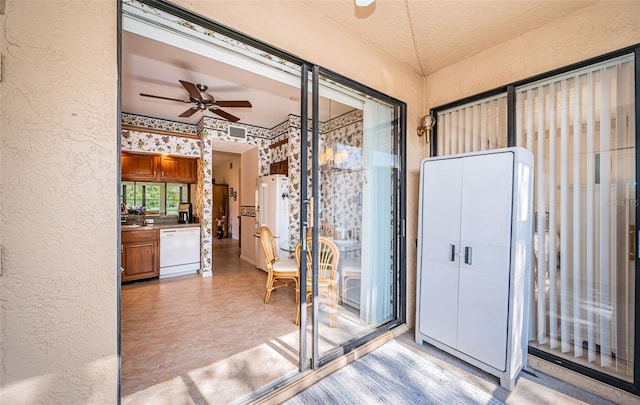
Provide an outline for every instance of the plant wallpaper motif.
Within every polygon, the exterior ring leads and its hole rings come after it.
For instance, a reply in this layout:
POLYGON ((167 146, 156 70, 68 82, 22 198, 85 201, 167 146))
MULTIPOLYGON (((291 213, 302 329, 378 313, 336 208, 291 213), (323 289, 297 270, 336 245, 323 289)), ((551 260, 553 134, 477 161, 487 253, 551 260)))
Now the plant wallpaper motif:
MULTIPOLYGON (((349 161, 333 167, 323 166, 320 171, 320 202, 316 205, 318 209, 319 220, 328 222, 335 227, 341 227, 350 232, 353 238, 360 237, 362 226, 362 190, 363 184, 362 145, 363 139, 361 110, 355 110, 320 124, 320 150, 325 150, 326 145, 331 145, 337 151, 348 149, 349 161)), ((301 136, 300 117, 289 115, 289 210, 291 218, 289 225, 289 243, 294 243, 300 239, 299 221, 301 194, 300 185, 301 161, 300 140, 301 136)), ((309 180, 308 196, 311 194, 311 142, 308 138, 307 147, 307 173, 309 180)), ((308 124, 308 134, 311 135, 311 120, 308 124)))
POLYGON ((162 130, 190 135, 198 135, 198 130, 197 125, 190 124, 174 121, 125 113, 121 113, 121 123, 124 125, 128 125, 145 128, 162 130))
MULTIPOLYGON (((156 129, 200 135, 200 139, 154 134, 138 131, 122 131, 121 138, 123 150, 165 153, 199 158, 195 213, 200 218, 202 251, 202 275, 212 274, 212 253, 210 248, 213 237, 212 202, 212 155, 214 141, 240 142, 258 146, 259 176, 269 175, 271 163, 289 159, 289 205, 290 219, 288 237, 292 245, 300 239, 299 229, 301 152, 300 148, 301 118, 290 114, 287 120, 271 129, 236 123, 230 125, 246 128, 246 138, 242 139, 229 136, 229 121, 204 116, 196 126, 159 119, 122 113, 122 123, 144 128, 156 129), (288 142, 272 149, 270 145, 286 138, 288 142)), ((355 110, 320 125, 320 149, 331 145, 336 153, 346 149, 349 156, 348 161, 332 167, 321 167, 321 193, 319 205, 319 219, 330 223, 335 227, 345 228, 354 238, 361 234, 362 223, 361 200, 364 177, 362 169, 362 110, 355 110)), ((241 216, 255 216, 255 208, 251 206, 242 206, 241 216)), ((309 180, 311 173, 311 143, 309 139, 307 143, 308 159, 307 165, 309 180)), ((311 120, 308 124, 309 137, 311 134, 311 120)))
POLYGON ((280 70, 286 70, 298 76, 300 69, 299 65, 227 36, 189 21, 185 20, 166 12, 151 7, 137 0, 123 0, 123 10, 129 13, 151 19, 160 24, 188 35, 193 36, 227 50, 244 55, 261 63, 277 67, 280 70))
POLYGON ((197 125, 182 124, 161 119, 122 113, 122 123, 142 128, 159 129, 175 132, 183 130, 191 136, 194 130, 201 139, 147 133, 142 131, 122 131, 121 138, 121 146, 122 150, 164 153, 180 156, 198 157, 198 182, 196 187, 195 206, 195 213, 200 220, 201 234, 201 275, 206 276, 212 274, 212 258, 211 245, 213 237, 212 202, 212 162, 213 140, 220 140, 259 145, 259 160, 261 168, 261 173, 268 173, 269 165, 269 158, 270 130, 264 128, 245 125, 233 124, 247 129, 246 139, 233 138, 228 134, 229 121, 207 117, 203 117, 197 125))

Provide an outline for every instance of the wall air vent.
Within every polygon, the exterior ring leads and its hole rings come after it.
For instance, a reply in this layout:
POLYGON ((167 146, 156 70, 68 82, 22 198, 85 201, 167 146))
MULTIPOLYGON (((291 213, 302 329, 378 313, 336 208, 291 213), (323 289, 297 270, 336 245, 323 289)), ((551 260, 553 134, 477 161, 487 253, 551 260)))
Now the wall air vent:
POLYGON ((234 138, 245 139, 246 137, 246 128, 242 127, 234 126, 229 126, 229 133, 230 137, 234 138))

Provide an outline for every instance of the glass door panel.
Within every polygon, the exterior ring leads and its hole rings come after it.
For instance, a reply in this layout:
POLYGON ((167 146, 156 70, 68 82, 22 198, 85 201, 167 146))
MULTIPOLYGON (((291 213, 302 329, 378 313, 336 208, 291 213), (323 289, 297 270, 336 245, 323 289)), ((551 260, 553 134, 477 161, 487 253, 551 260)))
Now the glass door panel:
POLYGON ((381 325, 393 319, 396 313, 397 251, 399 218, 397 176, 398 148, 398 132, 395 106, 364 94, 338 82, 336 78, 320 74, 319 79, 319 93, 317 110, 318 124, 313 145, 317 139, 317 150, 309 155, 317 159, 314 166, 317 185, 313 197, 317 218, 308 235, 318 234, 317 244, 308 243, 310 252, 317 246, 318 265, 314 270, 318 277, 318 306, 309 312, 317 322, 317 352, 321 358, 342 352, 341 347, 353 340, 372 332, 381 325))
POLYGON ((533 275, 531 285, 530 346, 597 372, 630 382, 634 382, 635 278, 637 254, 636 208, 637 204, 636 177, 635 111, 633 61, 631 57, 623 57, 517 89, 517 144, 534 152, 536 172, 534 206, 535 215, 533 275))

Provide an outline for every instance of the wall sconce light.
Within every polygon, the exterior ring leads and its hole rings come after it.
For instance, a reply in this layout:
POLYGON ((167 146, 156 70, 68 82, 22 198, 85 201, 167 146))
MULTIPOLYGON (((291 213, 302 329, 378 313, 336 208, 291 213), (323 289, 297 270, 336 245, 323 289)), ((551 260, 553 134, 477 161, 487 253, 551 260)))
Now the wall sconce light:
POLYGON ((426 143, 431 143, 431 131, 436 121, 434 117, 430 115, 426 115, 420 120, 420 125, 417 129, 417 136, 421 137, 426 134, 426 143))

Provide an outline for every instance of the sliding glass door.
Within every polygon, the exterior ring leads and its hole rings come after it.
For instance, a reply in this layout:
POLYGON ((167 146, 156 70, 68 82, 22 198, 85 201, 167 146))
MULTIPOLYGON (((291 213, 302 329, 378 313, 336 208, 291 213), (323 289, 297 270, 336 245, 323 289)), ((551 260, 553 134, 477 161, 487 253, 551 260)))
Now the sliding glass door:
POLYGON ((349 350, 357 340, 376 332, 381 325, 398 320, 399 290, 403 236, 401 201, 402 165, 401 118, 401 103, 317 68, 312 79, 312 133, 308 147, 310 162, 309 195, 310 207, 306 247, 310 263, 308 285, 310 306, 305 305, 310 345, 310 354, 317 366, 349 350))
POLYGON ((520 145, 535 155, 535 180, 533 249, 534 253, 532 275, 529 281, 529 329, 530 353, 632 392, 640 392, 637 333, 639 329, 636 293, 640 284, 637 278, 640 240, 636 222, 638 206, 637 187, 637 85, 638 71, 635 50, 605 59, 538 80, 495 90, 490 94, 436 110, 437 124, 434 152, 443 155, 520 145))
POLYGON ((637 247, 636 214, 637 209, 634 62, 632 56, 625 56, 516 89, 517 124, 516 143, 532 151, 536 157, 534 259, 533 278, 531 282, 530 342, 532 347, 598 372, 629 382, 634 382, 634 363, 637 247))
MULTIPOLYGON (((136 121, 187 132, 190 140, 177 142, 171 153, 193 153, 200 158, 194 205, 202 232, 201 258, 216 289, 228 274, 232 285, 242 285, 233 298, 242 301, 242 306, 220 301, 235 314, 233 333, 224 335, 233 340, 223 351, 208 351, 209 357, 198 359, 198 370, 228 367, 241 369, 241 375, 210 372, 195 385, 203 392, 212 392, 208 385, 224 386, 237 402, 249 402, 268 394, 296 379, 300 373, 317 367, 404 322, 404 183, 404 124, 405 104, 219 25, 161 0, 122 0, 123 36, 133 44, 139 37, 161 41, 179 56, 163 62, 170 69, 176 60, 193 61, 193 68, 166 80, 190 79, 210 83, 233 80, 250 73, 252 88, 245 91, 271 92, 269 98, 250 97, 255 111, 267 111, 272 123, 251 122, 260 118, 250 113, 236 117, 214 108, 204 108, 179 118, 199 117, 197 123, 171 121, 158 117, 149 118, 136 113, 136 121), (243 241, 240 253, 242 271, 220 271, 222 264, 212 242, 214 202, 210 190, 216 179, 231 178, 231 165, 217 166, 212 151, 221 148, 228 152, 242 150, 240 192, 240 226, 243 241), (275 281, 268 267, 290 269, 293 276, 275 281), (263 244, 258 231, 265 224, 275 237, 263 244), (258 363, 259 368, 237 366, 250 357, 258 363), (300 291, 296 297, 296 267, 299 271, 300 291), (291 287, 272 290, 278 284, 291 287)), ((141 129, 142 135, 127 143, 157 153, 167 142, 141 129)), ((215 320, 229 318, 213 311, 211 327, 214 333, 225 333, 215 320)), ((136 90, 128 97, 139 98, 142 90, 136 90)), ((140 378, 125 369, 126 377, 140 378)), ((135 52, 124 61, 136 60, 135 52)), ((179 100, 170 98, 160 103, 179 100)))

